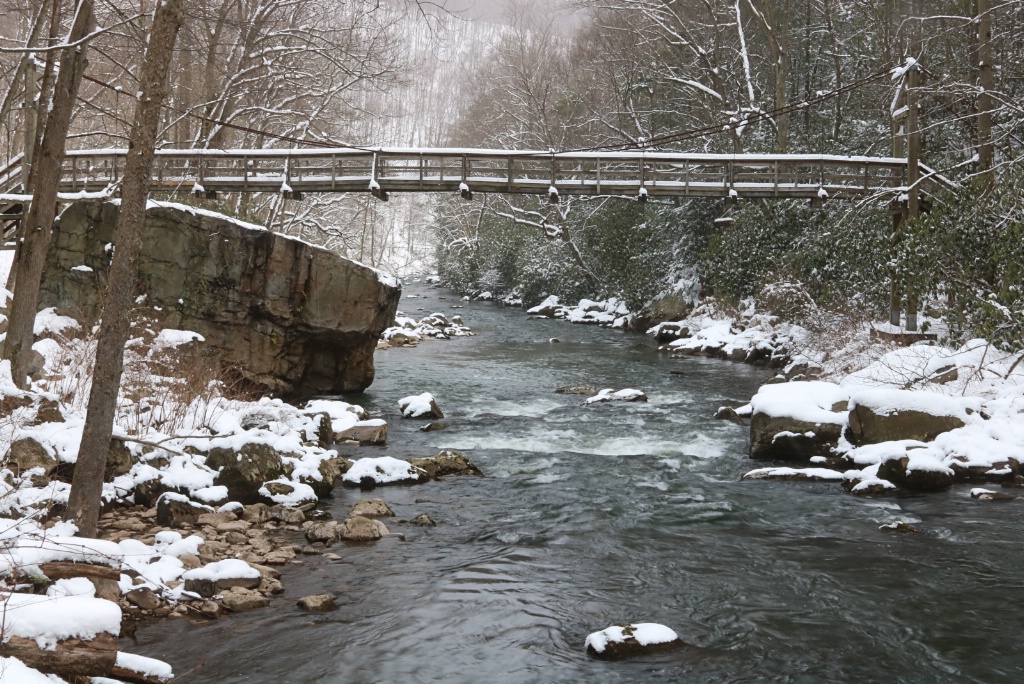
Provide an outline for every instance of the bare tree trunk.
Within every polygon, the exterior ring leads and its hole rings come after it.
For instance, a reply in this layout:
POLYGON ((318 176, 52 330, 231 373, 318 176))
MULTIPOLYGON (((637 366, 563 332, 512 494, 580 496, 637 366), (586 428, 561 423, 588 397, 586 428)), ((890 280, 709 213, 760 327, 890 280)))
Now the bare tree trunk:
POLYGON ((130 312, 138 275, 138 262, 142 245, 141 238, 162 105, 168 91, 168 73, 178 32, 184 18, 180 0, 164 0, 157 5, 140 80, 140 94, 126 158, 121 207, 114 236, 115 249, 98 337, 97 352, 86 421, 68 503, 69 515, 84 536, 95 536, 97 526, 106 458, 109 448, 123 368, 123 352, 130 330, 130 312))
POLYGON ((995 88, 994 74, 992 60, 992 11, 989 0, 975 0, 977 32, 977 65, 980 92, 977 99, 978 121, 977 126, 978 158, 979 169, 986 180, 991 181, 994 158, 994 150, 992 134, 992 98, 991 93, 995 88))
MULTIPOLYGON (((19 250, 15 281, 17 285, 12 302, 9 326, 3 357, 10 360, 13 380, 22 389, 28 385, 28 363, 33 341, 33 330, 46 254, 51 240, 66 139, 82 75, 87 65, 85 44, 75 47, 68 47, 61 51, 61 65, 41 142, 31 175, 29 192, 34 196, 25 223, 23 242, 19 250)), ((93 29, 95 22, 92 0, 80 0, 69 38, 71 44, 84 39, 93 29)))

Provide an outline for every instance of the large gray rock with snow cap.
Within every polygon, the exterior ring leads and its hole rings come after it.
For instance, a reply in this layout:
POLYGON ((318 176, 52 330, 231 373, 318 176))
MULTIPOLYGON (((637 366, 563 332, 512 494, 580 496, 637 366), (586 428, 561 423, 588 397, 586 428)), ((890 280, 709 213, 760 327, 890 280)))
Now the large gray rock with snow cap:
MULTIPOLYGON (((380 333, 393 322, 400 294, 397 282, 324 249, 262 229, 211 215, 170 207, 151 206, 147 211, 140 262, 140 294, 147 295, 146 305, 160 308, 161 326, 199 332, 224 364, 250 382, 278 394, 317 394, 364 390, 374 379, 373 355, 380 333)), ((90 200, 74 204, 61 216, 48 254, 39 308, 51 307, 85 322, 97 320, 106 283, 118 205, 90 200), (71 269, 85 264, 91 271, 71 269)))

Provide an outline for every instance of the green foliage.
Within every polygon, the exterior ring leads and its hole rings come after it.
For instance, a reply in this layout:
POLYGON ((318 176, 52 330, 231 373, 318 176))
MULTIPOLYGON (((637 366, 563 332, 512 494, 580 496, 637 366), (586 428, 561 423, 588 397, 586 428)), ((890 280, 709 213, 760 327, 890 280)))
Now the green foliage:
POLYGON ((890 220, 886 211, 868 208, 853 212, 848 205, 831 204, 822 209, 812 209, 802 202, 791 201, 743 205, 736 214, 734 223, 711 238, 703 255, 702 272, 705 284, 718 295, 733 300, 754 296, 770 283, 791 281, 799 284, 820 305, 843 309, 853 304, 880 311, 887 300, 890 220))
POLYGON ((499 296, 515 291, 527 304, 538 301, 548 294, 556 294, 569 303, 584 298, 618 297, 633 311, 637 311, 676 281, 681 264, 691 265, 705 249, 714 217, 721 211, 720 201, 692 201, 677 207, 651 202, 642 204, 634 200, 614 198, 598 200, 574 200, 563 217, 555 208, 542 207, 536 211, 547 212, 549 224, 561 231, 547 237, 539 227, 517 223, 488 210, 476 233, 479 208, 471 219, 457 216, 458 206, 441 212, 444 217, 438 224, 438 272, 449 285, 467 293, 488 290, 499 296))
POLYGON ((956 197, 946 198, 930 213, 908 226, 899 254, 901 271, 916 274, 915 285, 922 294, 934 297, 950 324, 952 333, 961 338, 984 337, 1006 350, 1013 351, 1024 348, 1024 174, 1019 173, 1002 178, 990 188, 981 183, 969 188, 956 197))

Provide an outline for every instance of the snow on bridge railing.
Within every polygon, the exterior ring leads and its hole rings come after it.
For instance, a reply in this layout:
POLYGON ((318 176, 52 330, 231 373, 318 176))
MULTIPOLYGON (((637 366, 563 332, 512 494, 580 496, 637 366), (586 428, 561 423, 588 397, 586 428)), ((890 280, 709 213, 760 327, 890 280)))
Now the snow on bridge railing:
MULTIPOLYGON (((657 196, 846 198, 893 194, 906 186, 906 158, 799 154, 720 154, 641 151, 557 152, 455 148, 316 148, 296 149, 157 150, 153 173, 153 189, 168 191, 237 192, 372 192, 385 197, 388 192, 483 192, 545 195, 556 189, 557 194, 657 196)), ((119 181, 124 169, 125 149, 70 150, 65 157, 62 191, 98 190, 119 181)), ((932 171, 923 181, 924 186, 953 184, 932 171)))

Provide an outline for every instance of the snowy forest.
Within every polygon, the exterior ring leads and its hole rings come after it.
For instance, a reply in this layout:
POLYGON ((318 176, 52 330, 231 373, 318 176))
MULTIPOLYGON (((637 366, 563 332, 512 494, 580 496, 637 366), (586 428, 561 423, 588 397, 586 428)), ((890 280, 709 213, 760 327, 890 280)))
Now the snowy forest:
MULTIPOLYGON (((162 114, 159 148, 195 148, 328 146, 340 144, 554 150, 649 149, 700 152, 763 152, 901 156, 904 146, 893 71, 915 58, 923 71, 917 88, 923 163, 962 184, 956 197, 927 197, 929 212, 894 234, 886 198, 816 207, 791 201, 725 203, 715 200, 646 203, 614 198, 571 199, 558 206, 501 196, 479 197, 472 203, 410 195, 384 205, 367 196, 311 195, 300 201, 278 194, 231 196, 207 205, 329 247, 366 263, 402 273, 438 269, 444 281, 459 289, 532 304, 552 293, 567 299, 616 297, 638 314, 665 294, 691 300, 703 293, 736 303, 785 282, 830 311, 884 319, 892 270, 932 315, 950 318, 958 334, 1021 341, 1022 330, 1007 315, 1021 310, 1020 243, 1021 63, 1024 3, 807 0, 638 0, 486 3, 486 21, 472 21, 461 6, 307 0, 294 2, 203 2, 188 16, 172 62, 170 95, 162 114)), ((137 88, 132 77, 146 33, 135 3, 98 3, 98 33, 67 141, 70 148, 122 147, 130 125, 123 108, 137 88)), ((23 148, 26 74, 45 76, 53 51, 29 56, 13 46, 44 40, 48 3, 5 0, 0 29, 9 43, 0 55, 1 125, 8 160, 23 148)))
POLYGON ((933 316, 949 318, 956 336, 987 336, 1016 349, 1022 342, 1020 157, 1022 152, 1021 66, 1023 3, 751 0, 705 1, 616 0, 572 5, 580 10, 570 28, 555 13, 519 12, 503 27, 482 67, 467 82, 467 101, 451 140, 464 145, 566 150, 649 148, 709 152, 778 152, 900 156, 905 148, 900 121, 893 119, 897 87, 891 73, 911 56, 923 69, 918 94, 923 162, 962 184, 958 195, 929 198, 931 211, 894 234, 887 202, 827 203, 818 209, 796 201, 724 203, 713 199, 639 204, 631 199, 575 199, 555 208, 491 197, 481 206, 451 202, 439 209, 438 262, 443 279, 467 291, 487 291, 531 304, 552 293, 567 299, 618 297, 637 313, 668 293, 692 299, 704 293, 732 302, 773 292, 781 283, 829 311, 869 320, 887 317, 891 265, 933 316))

